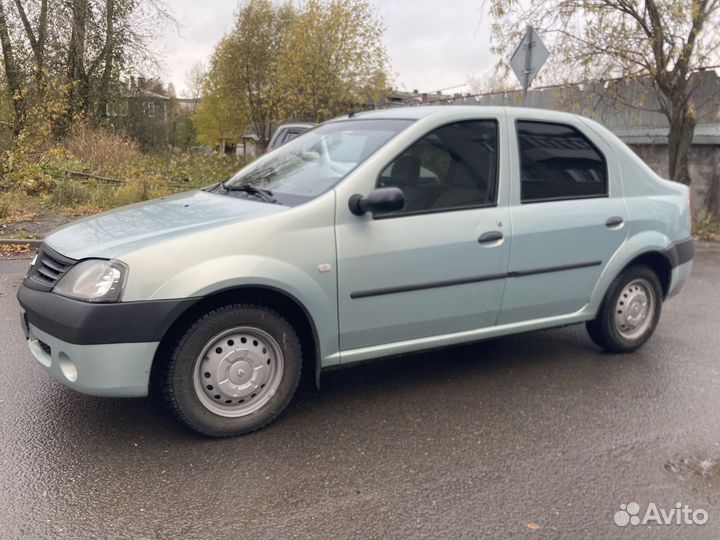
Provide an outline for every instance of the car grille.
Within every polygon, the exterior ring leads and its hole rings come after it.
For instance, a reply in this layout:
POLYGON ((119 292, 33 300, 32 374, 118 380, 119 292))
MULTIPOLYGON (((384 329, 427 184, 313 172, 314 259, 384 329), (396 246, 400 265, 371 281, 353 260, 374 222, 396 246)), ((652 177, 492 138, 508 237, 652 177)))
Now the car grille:
POLYGON ((63 256, 43 244, 38 252, 36 262, 31 271, 29 277, 34 281, 48 290, 55 286, 60 279, 76 262, 76 261, 63 256))

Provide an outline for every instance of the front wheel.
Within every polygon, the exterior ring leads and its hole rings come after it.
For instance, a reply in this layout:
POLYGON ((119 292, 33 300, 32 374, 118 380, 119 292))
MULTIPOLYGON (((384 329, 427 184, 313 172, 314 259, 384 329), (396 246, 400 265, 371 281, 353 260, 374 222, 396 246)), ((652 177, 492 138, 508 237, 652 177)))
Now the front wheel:
POLYGON ((660 283, 655 271, 644 265, 635 265, 624 270, 611 284, 595 319, 586 323, 587 330, 594 343, 608 352, 619 353, 631 352, 642 346, 654 332, 660 317, 663 297, 660 283))
POLYGON ((300 343, 294 330, 284 318, 267 308, 256 306, 239 304, 218 308, 208 313, 191 326, 180 340, 166 368, 164 387, 165 397, 176 416, 191 429, 206 436, 223 437, 243 434, 259 429, 274 419, 288 404, 299 382, 302 362, 300 343))

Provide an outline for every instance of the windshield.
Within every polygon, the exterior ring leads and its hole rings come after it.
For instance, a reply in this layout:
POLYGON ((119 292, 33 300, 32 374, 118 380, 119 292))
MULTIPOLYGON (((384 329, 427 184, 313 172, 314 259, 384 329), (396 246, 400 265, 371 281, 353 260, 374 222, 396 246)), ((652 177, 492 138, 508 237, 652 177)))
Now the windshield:
POLYGON ((279 204, 295 206, 316 197, 334 186, 361 163, 397 134, 411 124, 412 120, 363 120, 359 119, 328 123, 316 127, 259 159, 241 170, 224 184, 229 194, 233 188, 239 188, 248 184, 264 190, 270 190, 279 204))

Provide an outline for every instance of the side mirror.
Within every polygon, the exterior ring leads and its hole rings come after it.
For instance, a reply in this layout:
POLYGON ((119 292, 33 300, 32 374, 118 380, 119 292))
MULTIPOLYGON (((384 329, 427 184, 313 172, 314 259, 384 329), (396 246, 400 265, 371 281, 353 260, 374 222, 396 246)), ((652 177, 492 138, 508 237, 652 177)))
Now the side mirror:
POLYGON ((350 211, 354 214, 360 216, 367 212, 374 213, 383 213, 397 211, 403 208, 405 200, 403 192, 398 187, 377 188, 367 196, 363 196, 359 194, 355 194, 351 196, 348 203, 350 211))

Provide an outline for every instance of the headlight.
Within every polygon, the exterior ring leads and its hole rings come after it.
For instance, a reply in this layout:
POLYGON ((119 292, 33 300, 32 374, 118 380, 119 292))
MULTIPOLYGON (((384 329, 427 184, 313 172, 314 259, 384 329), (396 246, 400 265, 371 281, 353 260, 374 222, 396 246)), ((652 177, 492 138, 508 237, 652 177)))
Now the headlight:
POLYGON ((81 261, 65 274, 54 288, 52 292, 68 297, 91 302, 116 302, 120 300, 128 271, 127 266, 122 262, 115 260, 107 260, 91 259, 81 261))

